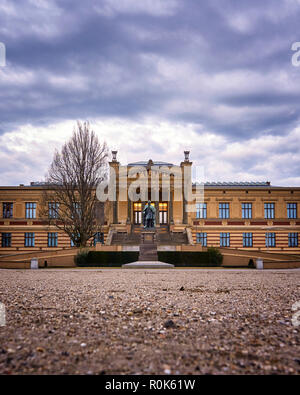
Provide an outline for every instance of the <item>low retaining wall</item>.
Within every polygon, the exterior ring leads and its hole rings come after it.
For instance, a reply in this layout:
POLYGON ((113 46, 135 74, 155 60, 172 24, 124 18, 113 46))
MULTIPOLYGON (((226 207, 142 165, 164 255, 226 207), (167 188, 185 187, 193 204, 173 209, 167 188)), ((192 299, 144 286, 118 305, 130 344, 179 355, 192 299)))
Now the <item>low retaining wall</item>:
POLYGON ((279 262, 281 261, 269 262, 265 262, 264 260, 263 264, 263 268, 266 269, 289 269, 300 268, 300 261, 296 262, 289 261, 279 262))

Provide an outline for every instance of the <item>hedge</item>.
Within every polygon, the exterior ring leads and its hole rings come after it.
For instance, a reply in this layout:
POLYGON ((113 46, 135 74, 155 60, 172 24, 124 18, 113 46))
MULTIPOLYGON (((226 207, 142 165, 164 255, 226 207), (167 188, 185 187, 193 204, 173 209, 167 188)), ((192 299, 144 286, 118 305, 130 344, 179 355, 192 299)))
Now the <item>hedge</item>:
MULTIPOLYGON (((207 252, 189 252, 167 251, 158 251, 158 260, 163 262, 170 263, 178 267, 212 267, 221 265, 223 257, 217 249, 209 248, 207 252)), ((91 252, 78 254, 75 258, 76 265, 82 267, 120 267, 124 264, 136 261, 138 261, 139 252, 137 251, 116 252, 112 251, 89 251, 91 252)))

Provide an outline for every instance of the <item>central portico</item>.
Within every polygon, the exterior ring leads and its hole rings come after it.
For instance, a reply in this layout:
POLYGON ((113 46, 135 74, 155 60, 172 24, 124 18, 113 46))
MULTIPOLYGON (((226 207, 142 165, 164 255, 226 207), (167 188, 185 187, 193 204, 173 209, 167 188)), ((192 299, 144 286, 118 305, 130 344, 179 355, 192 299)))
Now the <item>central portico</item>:
MULTIPOLYGON (((178 166, 168 162, 148 160, 130 163, 126 166, 127 187, 126 192, 120 192, 120 184, 122 187, 122 180, 125 179, 124 169, 122 169, 123 174, 120 174, 120 164, 117 159, 117 151, 112 151, 112 160, 109 164, 115 175, 116 181, 116 201, 110 202, 111 206, 109 216, 111 227, 121 231, 122 227, 127 233, 142 227, 142 213, 149 199, 156 210, 156 228, 161 228, 169 230, 174 230, 174 228, 182 228, 188 225, 187 219, 187 214, 184 209, 184 200, 174 199, 174 183, 176 183, 176 178, 174 175, 174 168, 177 173, 183 174, 185 166, 191 168, 192 164, 189 160, 189 152, 185 150, 185 160, 178 166), (146 174, 144 177, 148 187, 146 193, 141 191, 139 185, 137 184, 139 175, 143 169, 146 174), (170 175, 170 186, 167 194, 163 191, 162 184, 162 179, 168 171, 170 175), (130 198, 130 188, 134 188, 136 184, 136 198, 133 202, 130 198), (153 187, 153 179, 156 179, 156 187, 153 187)), ((184 196, 183 189, 182 184, 182 196, 184 196)))

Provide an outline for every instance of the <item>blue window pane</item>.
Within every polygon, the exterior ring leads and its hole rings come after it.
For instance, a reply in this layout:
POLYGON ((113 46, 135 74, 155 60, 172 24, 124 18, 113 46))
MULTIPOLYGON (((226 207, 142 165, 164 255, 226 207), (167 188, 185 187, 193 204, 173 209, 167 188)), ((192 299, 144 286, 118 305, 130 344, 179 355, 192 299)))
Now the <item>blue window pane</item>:
POLYGON ((205 247, 207 246, 207 233, 205 232, 202 233, 198 232, 200 233, 196 233, 196 241, 197 243, 201 243, 202 246, 205 247))
POLYGON ((27 247, 34 247, 35 245, 35 234, 32 232, 26 232, 24 238, 24 246, 27 247))
POLYGON ((287 203, 287 217, 290 219, 296 219, 297 217, 297 203, 287 203))
POLYGON ((229 203, 219 203, 219 218, 225 219, 229 218, 229 203))

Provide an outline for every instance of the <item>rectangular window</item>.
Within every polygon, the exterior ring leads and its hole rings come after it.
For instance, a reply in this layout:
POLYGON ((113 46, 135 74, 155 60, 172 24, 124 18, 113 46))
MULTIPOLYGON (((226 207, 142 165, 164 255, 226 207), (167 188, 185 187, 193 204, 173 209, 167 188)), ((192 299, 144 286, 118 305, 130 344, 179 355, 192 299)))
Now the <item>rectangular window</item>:
POLYGON ((11 233, 2 233, 2 247, 11 247, 11 240, 12 238, 11 233))
POLYGON ((12 218, 13 216, 13 203, 8 202, 4 202, 3 205, 3 218, 12 218))
POLYGON ((264 209, 265 219, 271 219, 275 218, 275 203, 265 203, 264 205, 264 209))
POLYGON ((196 218, 201 219, 206 219, 207 217, 207 203, 197 203, 196 206, 196 218))
POLYGON ((230 245, 230 233, 220 233, 220 247, 229 247, 230 245))
POLYGON ((288 243, 289 247, 298 247, 298 233, 289 233, 288 236, 288 243))
POLYGON ((53 202, 49 202, 48 205, 48 210, 49 218, 53 219, 58 218, 58 215, 59 203, 53 202))
POLYGON ((57 247, 58 238, 58 234, 55 232, 49 232, 48 235, 48 247, 57 247))
POLYGON ((220 218, 224 219, 229 218, 229 203, 219 203, 219 218, 220 218))
POLYGON ((276 237, 275 233, 266 233, 266 247, 275 247, 276 245, 276 237))
POLYGON ((29 203, 25 203, 25 209, 26 218, 30 219, 35 218, 36 218, 36 203, 28 202, 29 203))
POLYGON ((252 203, 242 203, 242 218, 245 219, 251 219, 252 217, 252 203))
POLYGON ((35 233, 31 232, 26 232, 24 236, 24 246, 27 247, 34 247, 35 243, 35 233))
POLYGON ((243 233, 243 247, 252 247, 253 245, 253 234, 251 233, 243 233))
POLYGON ((287 203, 287 218, 292 219, 296 219, 297 217, 297 203, 287 203))
POLYGON ((94 236, 94 245, 95 247, 96 243, 99 243, 104 244, 104 236, 103 232, 97 232, 94 236))
POLYGON ((140 203, 135 203, 133 204, 134 218, 134 223, 137 224, 141 224, 142 222, 142 204, 140 203))
POLYGON ((200 233, 196 233, 196 241, 197 243, 201 243, 202 246, 205 247, 207 246, 207 233, 205 232, 202 233, 198 232, 200 233))

